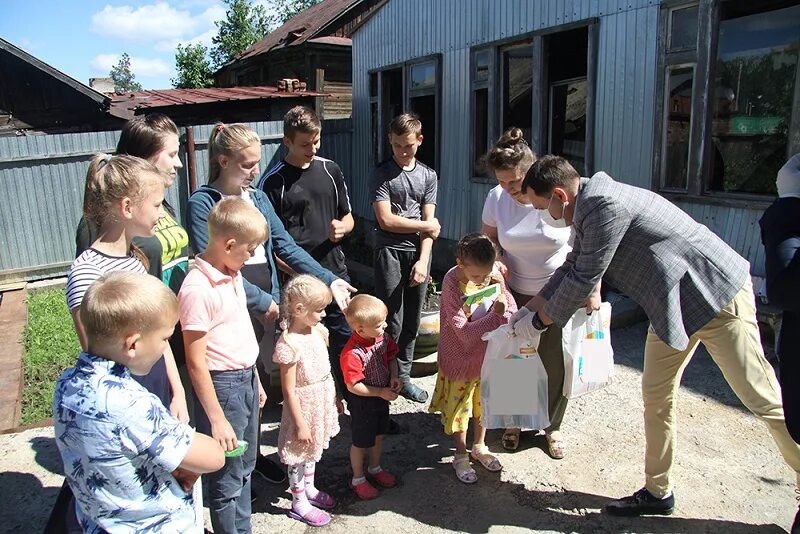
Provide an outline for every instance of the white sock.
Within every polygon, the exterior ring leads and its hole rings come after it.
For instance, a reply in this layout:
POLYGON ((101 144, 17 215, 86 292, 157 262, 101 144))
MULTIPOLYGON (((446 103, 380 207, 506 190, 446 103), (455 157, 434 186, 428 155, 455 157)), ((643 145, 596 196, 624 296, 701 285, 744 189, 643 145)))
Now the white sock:
POLYGON ((314 483, 315 473, 315 462, 307 462, 305 465, 304 481, 305 485, 305 492, 306 496, 310 499, 316 498, 319 494, 319 490, 315 487, 314 483))
POLYGON ((379 473, 382 469, 380 465, 373 467, 368 467, 368 473, 375 475, 379 473))
POLYGON ((352 485, 355 486, 365 482, 366 480, 367 479, 363 476, 359 477, 353 477, 352 481, 352 485))
POLYGON ((309 512, 313 507, 308 500, 305 490, 305 482, 304 478, 305 464, 288 465, 288 476, 290 488, 292 495, 292 510, 302 516, 309 512))

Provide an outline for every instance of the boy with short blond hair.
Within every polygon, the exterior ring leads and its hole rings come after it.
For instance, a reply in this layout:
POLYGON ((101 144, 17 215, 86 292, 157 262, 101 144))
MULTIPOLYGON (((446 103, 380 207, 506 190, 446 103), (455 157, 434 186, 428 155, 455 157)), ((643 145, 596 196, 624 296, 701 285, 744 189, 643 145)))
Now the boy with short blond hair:
POLYGON ((146 375, 163 353, 178 317, 177 301, 171 290, 156 278, 145 274, 120 271, 104 275, 90 286, 81 304, 80 317, 87 337, 87 351, 81 353, 75 366, 65 371, 57 381, 53 403, 55 438, 65 468, 65 477, 75 497, 77 518, 84 531, 195 532, 196 519, 191 490, 199 474, 217 470, 224 464, 223 452, 216 441, 192 429, 172 416, 159 399, 134 380, 131 375, 146 375))
POLYGON ((367 477, 384 489, 396 486, 396 477, 380 466, 383 435, 387 433, 389 425, 389 402, 397 398, 400 385, 396 356, 399 349, 391 337, 384 335, 388 310, 382 301, 370 295, 360 294, 352 299, 345 314, 353 333, 341 353, 340 364, 346 386, 349 392, 348 405, 351 416, 352 445, 350 455, 353 478, 350 484, 360 499, 371 499, 378 496, 378 490, 368 482, 367 477), (368 470, 365 477, 363 462, 369 452, 368 470))
MULTIPOLYGON (((354 223, 347 188, 342 171, 336 163, 316 155, 321 143, 322 124, 313 109, 303 106, 296 106, 284 115, 284 143, 288 153, 276 166, 265 172, 258 183, 258 188, 266 193, 286 229, 296 242, 324 267, 349 283, 349 278, 342 246, 342 239, 354 229, 354 223)), ((323 322, 329 333, 329 355, 338 397, 342 400, 347 392, 338 365, 339 356, 351 333, 341 309, 334 302, 326 308, 323 322)))
POLYGON ((375 168, 370 178, 371 200, 376 217, 374 248, 375 291, 377 296, 387 304, 389 311, 387 332, 397 341, 399 348, 398 360, 399 376, 402 386, 399 394, 413 401, 423 403, 428 400, 428 393, 411 382, 410 377, 415 342, 419 327, 421 310, 427 291, 433 241, 439 236, 440 225, 435 216, 438 180, 435 171, 416 160, 416 153, 423 140, 421 121, 415 114, 406 113, 394 118, 389 127, 389 138, 392 150, 392 157, 375 168))
POLYGON ((186 350, 187 366, 195 393, 197 428, 212 435, 226 451, 234 451, 243 440, 248 444, 243 454, 226 458, 224 467, 207 477, 211 521, 216 534, 250 532, 251 498, 251 479, 258 451, 259 408, 263 407, 266 397, 255 369, 259 348, 250 319, 240 270, 258 246, 264 243, 270 234, 264 218, 256 208, 241 198, 231 197, 222 200, 213 207, 208 217, 209 241, 205 253, 196 256, 195 268, 187 276, 178 295, 180 315, 186 350))

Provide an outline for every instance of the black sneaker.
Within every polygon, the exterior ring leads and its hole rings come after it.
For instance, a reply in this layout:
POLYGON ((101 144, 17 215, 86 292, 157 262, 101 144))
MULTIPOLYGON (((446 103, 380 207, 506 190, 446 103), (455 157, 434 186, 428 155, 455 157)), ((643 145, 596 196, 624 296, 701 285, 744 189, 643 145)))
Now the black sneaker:
POLYGON ((429 397, 428 392, 409 382, 406 382, 402 387, 399 393, 399 395, 405 398, 414 402, 421 403, 425 403, 429 397))
POLYGON ((260 455, 257 458, 256 464, 254 472, 260 475, 270 483, 277 484, 283 483, 286 479, 286 474, 281 466, 266 456, 260 455))
POLYGON ((606 504, 604 508, 605 513, 615 516, 667 515, 672 515, 674 508, 674 496, 672 493, 668 498, 660 499, 654 496, 646 489, 642 488, 631 496, 612 501, 606 504))

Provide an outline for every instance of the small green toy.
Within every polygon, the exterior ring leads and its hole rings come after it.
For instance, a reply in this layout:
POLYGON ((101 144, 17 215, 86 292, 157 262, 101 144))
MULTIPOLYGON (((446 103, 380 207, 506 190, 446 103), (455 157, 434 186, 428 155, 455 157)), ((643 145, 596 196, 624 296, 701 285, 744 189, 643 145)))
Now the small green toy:
POLYGON ((238 445, 235 449, 228 451, 224 452, 225 457, 237 457, 242 455, 247 449, 248 445, 247 441, 242 440, 238 440, 238 445))

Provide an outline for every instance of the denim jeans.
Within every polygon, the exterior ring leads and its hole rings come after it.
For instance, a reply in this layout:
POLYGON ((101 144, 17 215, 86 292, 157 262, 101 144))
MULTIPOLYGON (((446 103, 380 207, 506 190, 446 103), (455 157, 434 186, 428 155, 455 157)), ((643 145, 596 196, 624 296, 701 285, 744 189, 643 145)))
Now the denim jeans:
MULTIPOLYGON (((259 420, 258 389, 255 365, 246 369, 226 371, 211 371, 211 377, 219 403, 237 438, 248 442, 248 448, 242 456, 226 458, 224 467, 218 471, 202 476, 208 488, 208 501, 213 529, 216 534, 243 534, 251 532, 251 477, 255 466, 258 449, 259 420)), ((211 425, 200 403, 196 400, 197 431, 211 435, 211 425)))

